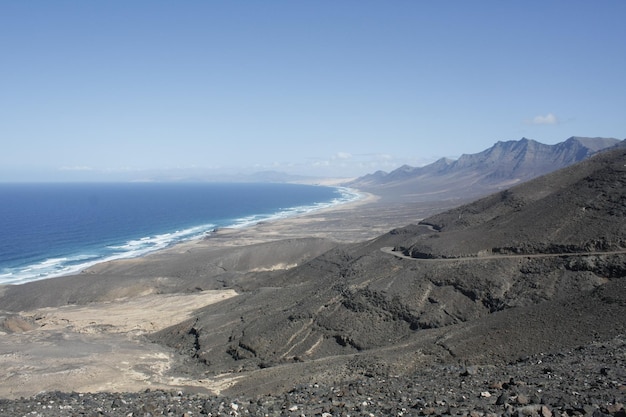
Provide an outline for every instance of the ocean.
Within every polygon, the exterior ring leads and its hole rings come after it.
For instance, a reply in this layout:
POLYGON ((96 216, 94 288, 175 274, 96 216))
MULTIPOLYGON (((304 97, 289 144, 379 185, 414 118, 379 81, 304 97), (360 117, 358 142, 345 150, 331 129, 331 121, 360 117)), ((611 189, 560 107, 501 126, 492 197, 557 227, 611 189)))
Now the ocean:
POLYGON ((202 238, 217 228, 250 226, 259 222, 297 215, 359 199, 359 193, 344 188, 294 184, 257 183, 253 184, 229 183, 120 183, 113 184, 83 183, 51 184, 0 184, 0 284, 15 284, 76 273, 97 263, 117 259, 138 257, 183 241, 202 238))

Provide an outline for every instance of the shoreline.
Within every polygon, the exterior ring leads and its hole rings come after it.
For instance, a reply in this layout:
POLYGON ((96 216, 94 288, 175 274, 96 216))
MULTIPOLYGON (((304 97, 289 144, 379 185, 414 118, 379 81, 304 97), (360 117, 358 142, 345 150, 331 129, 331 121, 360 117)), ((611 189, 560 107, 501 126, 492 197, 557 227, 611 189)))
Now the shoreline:
MULTIPOLYGON (((312 204, 308 206, 292 207, 269 214, 257 221, 246 221, 246 218, 234 219, 232 223, 225 226, 215 226, 212 230, 203 232, 168 244, 163 247, 152 249, 148 249, 144 252, 136 254, 122 253, 102 256, 101 259, 97 259, 73 266, 66 266, 67 271, 52 272, 44 276, 22 278, 18 276, 0 283, 0 288, 7 285, 20 285, 50 279, 79 275, 101 264, 105 264, 149 257, 164 251, 168 251, 178 246, 191 245, 211 238, 218 234, 222 235, 231 231, 237 232, 256 227, 261 224, 277 224, 285 220, 323 213, 346 207, 355 207, 377 200, 375 196, 357 189, 342 186, 331 181, 330 183, 306 184, 308 185, 334 188, 340 192, 342 196, 328 202, 312 204)), ((44 264, 56 259, 46 259, 38 263, 24 267, 30 269, 35 268, 40 264, 44 264)), ((161 235, 150 235, 141 239, 152 239, 161 235)), ((69 255, 63 255, 59 259, 73 258, 69 255)), ((174 231, 167 234, 174 234, 174 231)))
POLYGON ((168 246, 138 256, 98 261, 78 270, 54 276, 13 283, 0 283, 0 299, 8 287, 22 286, 66 278, 87 276, 100 273, 104 270, 115 270, 118 265, 126 271, 134 268, 139 264, 156 259, 168 258, 185 253, 206 251, 272 242, 288 239, 316 238, 329 240, 338 244, 359 242, 374 238, 386 233, 393 229, 417 222, 429 215, 450 207, 446 204, 439 205, 398 202, 379 195, 356 189, 351 189, 363 197, 358 199, 290 216, 261 221, 242 227, 230 227, 220 228, 208 235, 174 243, 168 246))
MULTIPOLYGON (((121 265, 125 269, 134 267, 144 262, 165 257, 170 257, 186 253, 231 247, 239 247, 276 241, 284 239, 294 239, 312 237, 327 239, 340 243, 351 243, 361 240, 354 232, 353 228, 333 228, 327 231, 321 226, 331 217, 337 219, 343 217, 347 211, 358 210, 367 206, 371 206, 380 201, 381 197, 367 192, 353 189, 361 198, 295 215, 260 221, 256 223, 239 227, 230 227, 218 228, 206 235, 174 243, 166 247, 152 251, 138 256, 97 261, 79 270, 59 275, 49 276, 16 283, 0 283, 0 299, 4 294, 7 288, 67 278, 94 275, 121 265)), ((368 233, 364 238, 373 237, 376 233, 368 233)))
POLYGON ((84 269, 77 273, 47 278, 52 279, 63 277, 97 273, 115 264, 137 264, 145 260, 188 253, 192 251, 244 246, 265 243, 285 239, 313 237, 320 237, 341 242, 352 242, 351 237, 339 230, 334 236, 329 236, 328 232, 316 233, 304 226, 308 223, 322 221, 319 216, 338 215, 347 210, 353 210, 379 201, 380 197, 373 194, 356 190, 362 198, 300 214, 268 220, 263 220, 256 223, 239 227, 230 227, 216 228, 207 235, 175 243, 167 247, 160 249, 135 257, 109 260, 96 263, 84 269))

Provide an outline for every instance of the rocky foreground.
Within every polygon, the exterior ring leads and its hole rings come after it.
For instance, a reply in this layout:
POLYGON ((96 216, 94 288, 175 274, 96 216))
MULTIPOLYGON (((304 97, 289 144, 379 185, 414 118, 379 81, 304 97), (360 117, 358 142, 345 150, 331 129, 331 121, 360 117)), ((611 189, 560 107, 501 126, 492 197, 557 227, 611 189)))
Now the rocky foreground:
MULTIPOLYGON (((383 364, 375 371, 351 380, 342 380, 339 375, 335 384, 309 384, 297 385, 284 394, 248 397, 209 396, 178 391, 147 390, 140 393, 103 393, 89 394, 50 392, 41 393, 34 397, 0 401, 0 415, 5 416, 220 416, 469 416, 538 416, 542 417, 563 416, 624 417, 626 397, 626 336, 619 336, 609 342, 596 342, 559 353, 534 355, 500 367, 485 365, 464 366, 441 365, 428 367, 413 375, 401 377, 390 375, 383 364)), ((354 362, 361 360, 356 356, 354 362)))

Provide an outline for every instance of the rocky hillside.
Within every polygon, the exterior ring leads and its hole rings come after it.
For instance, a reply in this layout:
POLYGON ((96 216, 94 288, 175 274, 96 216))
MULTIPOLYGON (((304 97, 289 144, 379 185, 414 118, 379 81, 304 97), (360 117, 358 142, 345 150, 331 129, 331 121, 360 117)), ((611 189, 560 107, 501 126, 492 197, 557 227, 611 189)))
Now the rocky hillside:
POLYGON ((433 257, 452 257, 510 253, 517 254, 562 253, 618 250, 626 246, 626 226, 623 221, 626 216, 626 159, 619 155, 625 150, 622 146, 619 150, 598 155, 593 160, 563 169, 559 172, 486 197, 475 202, 425 219, 422 223, 444 233, 439 233, 440 238, 419 241, 404 251, 412 254, 423 253, 433 257))
POLYGON ((362 375, 408 375, 431 363, 505 364, 528 355, 560 351, 625 333, 626 267, 626 149, 620 148, 590 158, 583 162, 405 228, 397 229, 372 241, 337 248, 284 273, 259 276, 240 285, 243 295, 200 310, 193 318, 154 335, 152 340, 175 348, 181 355, 181 370, 198 375, 230 373, 247 376, 233 390, 240 392, 276 391, 297 381, 303 383, 339 378, 362 375))
POLYGON ((357 179, 347 185, 387 196, 403 197, 404 200, 427 201, 455 198, 469 198, 487 194, 528 180, 583 160, 599 151, 617 145, 618 139, 572 137, 563 142, 553 145, 548 145, 524 138, 518 141, 497 142, 493 147, 476 154, 466 154, 455 160, 443 158, 429 165, 418 167, 403 166, 389 173, 380 171, 357 179))
MULTIPOLYGON (((32 383, 39 393, 30 399, 16 395, 0 400, 0 415, 114 415, 198 415, 337 416, 350 415, 559 417, 625 417, 626 389, 626 228, 626 149, 622 146, 553 173, 358 244, 336 244, 325 239, 291 238, 249 245, 233 244, 203 250, 190 246, 157 254, 142 262, 131 260, 98 265, 82 275, 0 288, 0 331, 4 340, 5 389, 32 383), (131 332, 86 318, 84 328, 66 315, 54 316, 78 308, 113 308, 131 332), (143 333, 162 318, 153 307, 130 308, 128 304, 165 293, 179 295, 157 299, 171 310, 186 312, 156 333, 143 333), (208 288, 236 289, 238 296, 192 309, 187 298, 208 288), (92 385, 101 372, 127 375, 138 393, 82 392, 87 389, 108 390, 120 386, 105 378, 104 386, 92 385), (81 380, 88 385, 52 384, 67 392, 42 391, 40 384, 52 376, 56 380, 81 380), (93 369, 91 362, 103 360, 91 353, 126 354, 93 369), (298 263, 288 270, 271 268, 278 263, 298 263), (148 328, 132 322, 138 312, 148 328), (31 315, 26 311, 36 307, 47 307, 31 315)), ((331 228, 346 220, 352 228, 364 228, 362 213, 333 219, 331 228)), ((417 213, 425 204, 415 204, 417 213)))

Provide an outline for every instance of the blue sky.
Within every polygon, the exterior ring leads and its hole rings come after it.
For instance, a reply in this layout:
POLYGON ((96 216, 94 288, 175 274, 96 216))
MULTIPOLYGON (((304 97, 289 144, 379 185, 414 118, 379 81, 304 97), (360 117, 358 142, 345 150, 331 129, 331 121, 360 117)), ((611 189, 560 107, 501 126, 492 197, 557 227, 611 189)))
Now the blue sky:
POLYGON ((497 141, 528 137, 550 145, 574 136, 626 137, 626 1, 611 1, 213 1, 6 1, 0 2, 0 181, 142 179, 157 174, 167 177, 273 170, 318 176, 354 176, 407 164, 415 166, 488 148, 497 141))

